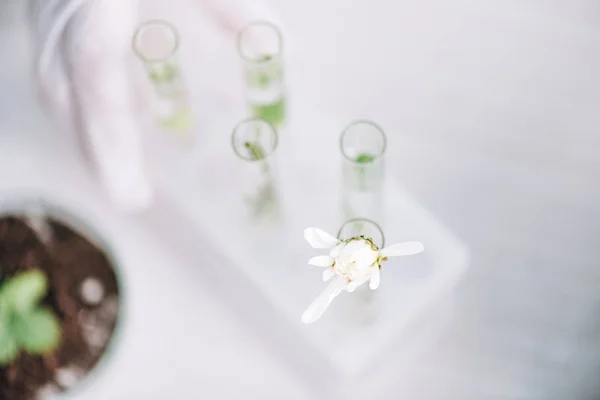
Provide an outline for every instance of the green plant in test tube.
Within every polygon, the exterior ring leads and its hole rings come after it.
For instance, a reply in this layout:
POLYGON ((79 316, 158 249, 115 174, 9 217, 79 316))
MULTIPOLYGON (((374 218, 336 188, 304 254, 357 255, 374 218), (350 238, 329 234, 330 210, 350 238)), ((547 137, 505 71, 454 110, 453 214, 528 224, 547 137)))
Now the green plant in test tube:
POLYGON ((382 129, 376 124, 370 121, 364 120, 360 120, 352 123, 347 126, 342 133, 340 139, 340 146, 343 157, 343 179, 345 185, 354 190, 366 191, 379 189, 382 184, 384 176, 384 156, 387 144, 387 139, 382 129))
POLYGON ((253 117, 264 119, 276 127, 284 125, 286 117, 286 99, 282 47, 282 37, 278 28, 269 22, 260 21, 251 23, 238 34, 238 51, 243 62, 246 98, 251 113, 253 117))
POLYGON ((382 218, 384 206, 382 192, 384 176, 384 159, 386 147, 386 137, 382 129, 375 123, 365 120, 361 120, 350 123, 343 131, 340 137, 340 147, 342 155, 342 212, 344 219, 361 218, 366 217, 375 220, 382 218))
POLYGON ((193 119, 188 90, 181 73, 181 69, 176 59, 176 55, 179 47, 179 35, 176 28, 169 22, 162 20, 151 20, 141 24, 136 31, 133 40, 133 48, 138 57, 142 61, 147 72, 148 78, 156 94, 155 109, 158 125, 165 130, 181 133, 187 133, 193 126, 193 119))
POLYGON ((250 118, 238 124, 234 130, 232 137, 232 143, 234 152, 241 161, 241 167, 243 194, 244 200, 254 217, 262 217, 268 215, 274 215, 278 210, 278 195, 273 168, 274 156, 278 140, 275 128, 268 121, 258 118, 250 118))

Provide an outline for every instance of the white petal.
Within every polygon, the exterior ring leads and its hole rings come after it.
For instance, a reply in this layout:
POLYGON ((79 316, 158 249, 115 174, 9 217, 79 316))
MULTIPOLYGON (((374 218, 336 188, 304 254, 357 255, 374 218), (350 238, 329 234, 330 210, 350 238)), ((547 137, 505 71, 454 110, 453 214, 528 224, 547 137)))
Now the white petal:
POLYGON ((347 286, 346 290, 350 293, 356 290, 356 288, 360 285, 355 282, 350 282, 347 286))
POLYGON ((370 266, 375 263, 379 255, 379 252, 373 250, 369 247, 364 247, 357 251, 352 255, 351 260, 355 262, 355 265, 358 270, 367 273, 370 266))
POLYGON ((328 281, 336 275, 334 268, 327 268, 323 273, 323 281, 326 282, 328 281))
POLYGON ((334 247, 330 252, 329 255, 334 258, 338 257, 338 256, 345 245, 345 243, 340 243, 334 247))
POLYGON ((387 247, 380 251, 380 256, 385 257, 402 256, 418 254, 424 251, 424 247, 422 243, 414 241, 410 242, 405 242, 392 245, 387 247))
POLYGON ((373 267, 373 271, 371 273, 369 285, 370 289, 374 290, 378 288, 380 284, 380 271, 378 266, 374 266, 376 267, 373 267))
POLYGON ((324 256, 318 256, 310 258, 307 264, 320 267, 330 267, 332 266, 334 262, 334 258, 330 256, 326 255, 324 256))
POLYGON ((356 252, 366 248, 370 248, 370 246, 365 240, 359 239, 361 240, 353 240, 349 242, 342 247, 339 254, 339 258, 349 258, 356 252))
POLYGON ((344 264, 354 263, 355 258, 355 254, 369 248, 363 240, 352 240, 344 245, 341 249, 339 253, 336 258, 337 262, 344 264))
POLYGON ((304 237, 307 242, 314 248, 331 248, 335 246, 341 242, 338 239, 318 228, 306 228, 304 231, 304 237))
POLYGON ((332 280, 326 288, 310 305, 303 314, 301 319, 303 323, 308 324, 312 323, 319 319, 335 297, 340 293, 342 288, 346 285, 346 280, 340 276, 338 279, 332 280))

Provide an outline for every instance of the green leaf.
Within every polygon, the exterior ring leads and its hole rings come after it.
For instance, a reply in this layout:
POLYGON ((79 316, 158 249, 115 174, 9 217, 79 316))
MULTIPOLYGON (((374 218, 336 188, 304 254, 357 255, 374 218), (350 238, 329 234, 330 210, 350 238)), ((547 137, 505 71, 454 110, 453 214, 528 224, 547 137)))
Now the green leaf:
POLYGON ((60 344, 61 330, 60 324, 57 318, 50 310, 44 309, 34 310, 31 314, 22 315, 15 325, 15 336, 22 347, 30 354, 41 354, 55 349, 60 344))
POLYGON ((164 64, 157 67, 150 72, 150 78, 153 82, 157 83, 162 82, 168 82, 173 80, 177 74, 177 70, 175 66, 170 64, 164 64))
POLYGON ((266 88, 268 87, 271 80, 270 79, 268 75, 264 74, 259 74, 257 78, 257 86, 261 88, 266 88))
POLYGON ((245 141, 244 146, 248 149, 251 160, 260 160, 264 158, 265 158, 265 153, 262 147, 259 143, 254 142, 246 142, 245 141))
POLYGON ((8 365, 16 359, 19 353, 19 348, 15 339, 6 332, 4 334, 0 332, 0 367, 8 365))
POLYGON ((1 305, 3 305, 8 309, 4 312, 16 311, 18 313, 31 310, 36 306, 46 293, 48 285, 46 277, 41 270, 36 269, 23 272, 8 279, 0 289, 0 296, 3 300, 1 305))
POLYGON ((263 119, 269 122, 276 127, 281 126, 285 120, 286 107, 285 104, 285 97, 281 97, 281 98, 272 103, 266 104, 250 104, 252 109, 252 115, 259 118, 263 119))
POLYGON ((2 331, 2 327, 5 326, 9 323, 9 316, 11 312, 10 307, 9 309, 8 303, 1 294, 1 290, 0 293, 0 335, 2 331))
POLYGON ((254 61, 260 65, 250 66, 245 73, 247 85, 252 88, 265 89, 272 85, 281 85, 283 78, 283 68, 280 60, 270 55, 262 55, 255 58, 254 61))
POLYGON ((374 161, 375 160, 375 156, 372 155, 367 153, 362 153, 356 157, 355 161, 358 163, 369 163, 374 161))
POLYGON ((17 357, 19 350, 17 342, 15 341, 11 331, 8 318, 4 318, 4 319, 0 321, 0 367, 9 364, 17 357))

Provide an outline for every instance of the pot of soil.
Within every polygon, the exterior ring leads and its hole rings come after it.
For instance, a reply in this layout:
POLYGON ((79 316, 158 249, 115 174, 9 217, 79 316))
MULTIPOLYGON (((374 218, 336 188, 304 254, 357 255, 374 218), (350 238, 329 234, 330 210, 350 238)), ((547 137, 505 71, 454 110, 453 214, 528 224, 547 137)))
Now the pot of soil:
POLYGON ((37 199, 7 203, 3 199, 0 205, 0 400, 68 399, 105 360, 114 342, 116 332, 122 318, 122 293, 116 263, 107 245, 93 228, 61 207, 37 199))

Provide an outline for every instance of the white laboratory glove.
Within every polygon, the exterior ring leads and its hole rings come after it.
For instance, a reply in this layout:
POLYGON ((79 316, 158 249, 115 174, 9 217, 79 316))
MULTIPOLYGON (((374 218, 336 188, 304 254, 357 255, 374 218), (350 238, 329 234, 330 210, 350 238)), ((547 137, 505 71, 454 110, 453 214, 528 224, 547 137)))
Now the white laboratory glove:
POLYGON ((253 21, 260 20, 268 21, 275 24, 280 28, 285 39, 286 55, 290 56, 293 50, 293 38, 288 28, 280 16, 267 0, 197 0, 208 13, 209 11, 225 31, 234 37, 240 31, 249 23, 253 21))
MULTIPOLYGON (((142 135, 135 94, 128 62, 133 32, 140 22, 138 16, 139 7, 147 3, 136 0, 30 0, 30 15, 37 48, 36 67, 42 98, 52 113, 65 130, 72 132, 80 138, 110 198, 123 209, 135 211, 144 209, 152 203, 153 189, 145 159, 142 135)), ((265 19, 281 24, 280 19, 264 0, 197 0, 206 12, 210 13, 226 32, 234 35, 250 21, 256 19, 265 19)))
POLYGON ((37 62, 36 67, 42 96, 44 101, 63 128, 75 133, 81 142, 111 200, 126 211, 142 210, 151 204, 153 193, 144 158, 140 125, 136 110, 135 96, 127 60, 131 50, 131 35, 137 21, 138 0, 31 0, 30 12, 37 44, 37 62))

